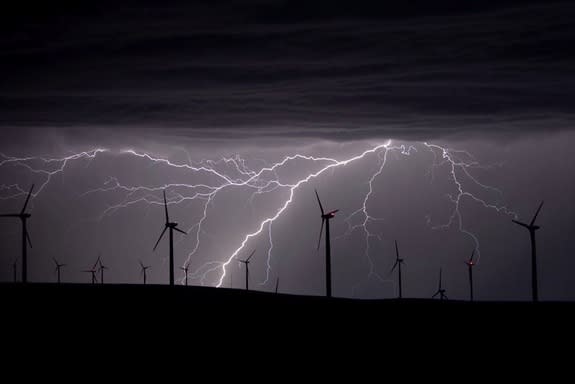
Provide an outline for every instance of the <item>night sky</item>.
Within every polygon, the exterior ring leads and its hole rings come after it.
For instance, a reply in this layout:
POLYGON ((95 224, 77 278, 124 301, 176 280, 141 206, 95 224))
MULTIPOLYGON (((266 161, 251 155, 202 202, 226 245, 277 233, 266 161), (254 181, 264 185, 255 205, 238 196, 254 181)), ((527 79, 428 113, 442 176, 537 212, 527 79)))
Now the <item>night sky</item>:
MULTIPOLYGON (((475 272, 477 300, 530 300, 529 234, 510 220, 529 221, 540 201, 546 200, 538 220, 540 295, 543 300, 575 300, 575 246, 570 238, 575 231, 575 153, 574 110, 575 90, 575 6, 566 1, 410 1, 392 2, 251 0, 190 2, 63 2, 3 9, 0 19, 0 213, 18 211, 32 182, 37 186, 31 206, 30 234, 34 245, 29 258, 30 281, 55 281, 53 257, 68 265, 63 271, 64 281, 90 282, 85 272, 100 254, 108 267, 107 282, 139 282, 139 258, 150 266, 149 283, 167 283, 167 241, 155 253, 151 250, 163 227, 162 190, 166 188, 172 216, 189 235, 176 237, 176 266, 189 262, 192 285, 219 285, 223 263, 236 253, 240 259, 257 249, 250 267, 252 289, 272 291, 279 276, 281 293, 324 295, 324 249, 316 250, 321 220, 313 189, 317 189, 327 209, 341 209, 331 223, 334 296, 364 298, 391 298, 397 295, 396 275, 389 273, 395 259, 393 241, 398 240, 404 264, 404 296, 429 298, 435 291, 440 266, 449 298, 467 298, 467 270, 464 263, 474 249, 480 255, 475 272)), ((0 281, 12 280, 12 262, 20 260, 19 224, 3 218, 0 222, 0 281)), ((244 268, 231 261, 220 285, 242 288, 244 268)))

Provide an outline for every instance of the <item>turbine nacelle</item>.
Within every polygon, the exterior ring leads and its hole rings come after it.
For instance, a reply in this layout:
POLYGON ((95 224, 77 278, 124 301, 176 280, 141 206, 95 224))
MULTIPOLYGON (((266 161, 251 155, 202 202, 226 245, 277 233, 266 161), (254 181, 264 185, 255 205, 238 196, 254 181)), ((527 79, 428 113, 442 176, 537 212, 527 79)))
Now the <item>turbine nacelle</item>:
POLYGON ((340 210, 338 209, 333 211, 332 211, 326 214, 322 214, 321 217, 324 220, 331 219, 335 217, 335 213, 336 213, 340 210))
POLYGON ((539 214, 544 203, 544 201, 542 201, 539 206, 537 210, 530 223, 528 224, 522 222, 517 220, 512 220, 515 224, 519 225, 533 232, 541 228, 540 226, 534 224, 539 214))

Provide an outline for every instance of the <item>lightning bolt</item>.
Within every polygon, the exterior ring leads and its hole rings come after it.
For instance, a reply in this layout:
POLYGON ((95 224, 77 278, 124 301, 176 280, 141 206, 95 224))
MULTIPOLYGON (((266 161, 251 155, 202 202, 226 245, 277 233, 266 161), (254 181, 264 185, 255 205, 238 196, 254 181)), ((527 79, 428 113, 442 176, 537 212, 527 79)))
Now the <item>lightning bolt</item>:
MULTIPOLYGON (((400 144, 394 145, 389 141, 376 145, 344 160, 298 154, 286 156, 278 162, 272 163, 259 159, 263 166, 252 170, 247 161, 238 155, 213 160, 205 159, 194 163, 188 152, 188 163, 177 163, 157 155, 130 149, 114 152, 104 149, 95 149, 60 158, 32 157, 11 157, 0 154, 0 169, 8 167, 19 167, 44 178, 34 196, 42 192, 56 174, 63 174, 70 161, 87 160, 87 166, 99 155, 106 153, 112 156, 125 156, 151 166, 166 167, 189 173, 194 176, 205 178, 204 182, 194 184, 184 183, 167 183, 160 185, 125 185, 118 178, 111 176, 99 187, 82 192, 78 198, 87 198, 95 194, 122 193, 123 197, 120 201, 105 208, 96 219, 100 221, 120 210, 141 204, 150 205, 162 205, 161 191, 168 190, 168 205, 178 205, 188 201, 200 201, 200 218, 186 230, 194 240, 183 265, 190 265, 199 251, 202 236, 209 236, 204 227, 210 216, 210 209, 223 191, 239 188, 253 190, 248 200, 250 204, 260 195, 278 192, 286 196, 276 210, 259 221, 254 230, 245 234, 236 248, 222 260, 209 261, 189 273, 190 278, 200 280, 201 285, 210 284, 219 287, 224 283, 230 263, 246 248, 248 242, 266 232, 269 246, 266 252, 265 278, 259 284, 266 285, 272 272, 273 240, 273 225, 294 202, 298 190, 304 185, 327 173, 371 157, 375 159, 377 166, 368 178, 361 205, 344 219, 348 229, 343 235, 334 237, 336 242, 359 230, 362 235, 364 247, 363 253, 369 268, 367 279, 373 278, 382 283, 389 282, 378 273, 375 262, 370 252, 373 241, 382 241, 382 235, 373 230, 382 219, 370 214, 369 206, 375 192, 376 184, 388 164, 389 155, 393 153, 400 157, 426 151, 434 155, 430 169, 432 184, 436 172, 446 167, 457 193, 446 196, 453 208, 447 222, 436 224, 429 220, 432 230, 448 229, 455 225, 459 231, 473 242, 478 259, 481 255, 479 237, 465 227, 462 212, 462 204, 468 199, 485 207, 515 218, 518 216, 506 207, 489 201, 465 189, 465 183, 471 183, 484 191, 502 195, 501 191, 480 181, 471 174, 474 169, 488 169, 492 166, 483 166, 466 151, 456 150, 429 143, 400 144), (310 170, 298 179, 283 181, 278 172, 296 161, 304 162, 310 170)), ((0 186, 0 192, 11 191, 1 199, 16 198, 26 193, 27 188, 14 184, 0 186)))

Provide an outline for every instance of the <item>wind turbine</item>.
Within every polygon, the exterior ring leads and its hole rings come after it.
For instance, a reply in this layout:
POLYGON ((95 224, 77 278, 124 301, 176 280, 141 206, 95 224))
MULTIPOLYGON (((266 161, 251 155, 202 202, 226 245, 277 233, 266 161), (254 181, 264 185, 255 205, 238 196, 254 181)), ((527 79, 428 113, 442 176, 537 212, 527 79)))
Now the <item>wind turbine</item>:
POLYGON ((536 236, 535 238, 536 231, 541 228, 535 224, 536 219, 542 207, 544 202, 542 201, 539 206, 529 225, 522 222, 515 220, 511 220, 515 223, 525 228, 529 231, 531 243, 532 267, 532 299, 534 302, 538 301, 538 287, 537 274, 536 251, 536 236))
POLYGON ((434 298, 438 295, 440 295, 440 300, 444 300, 449 298, 445 295, 446 290, 442 288, 442 269, 440 268, 439 280, 439 284, 437 292, 431 297, 434 298))
POLYGON ((474 249, 469 260, 464 263, 468 266, 469 281, 470 287, 470 301, 474 301, 473 286, 473 268, 476 264, 473 260, 475 249, 474 249))
POLYGON ((33 184, 28 194, 23 207, 20 213, 12 214, 0 214, 0 217, 7 217, 18 218, 21 220, 22 228, 22 236, 21 240, 22 254, 22 282, 25 283, 27 282, 27 248, 28 244, 32 249, 32 244, 30 238, 27 228, 27 220, 31 217, 31 213, 26 213, 26 209, 33 191, 34 186, 33 184))
POLYGON ((402 297, 402 280, 401 265, 403 264, 404 260, 400 258, 399 253, 397 241, 395 241, 396 257, 396 261, 391 270, 391 272, 393 272, 397 266, 398 270, 398 274, 399 292, 399 299, 403 298, 402 297))
POLYGON ((146 285, 147 279, 147 269, 151 268, 151 266, 145 266, 140 259, 139 262, 141 269, 141 274, 139 275, 143 276, 144 285, 146 285))
POLYGON ((16 282, 17 280, 17 260, 14 260, 13 265, 12 263, 13 275, 13 281, 16 282))
POLYGON ((246 290, 249 290, 249 266, 250 260, 254 254, 256 250, 254 250, 249 256, 246 260, 237 260, 241 263, 244 263, 246 268, 245 281, 246 290))
POLYGON ((98 271, 94 268, 90 269, 92 270, 85 270, 81 272, 87 273, 91 273, 91 284, 95 284, 97 282, 96 273, 98 271))
POLYGON ((183 234, 186 235, 187 233, 177 228, 178 223, 174 222, 170 222, 169 218, 168 209, 165 190, 164 189, 163 195, 164 199, 165 217, 166 219, 165 226, 153 249, 155 251, 159 243, 167 230, 169 229, 169 273, 170 285, 173 286, 174 284, 174 261, 173 238, 173 232, 174 230, 183 234))
POLYGON ((62 264, 58 262, 54 257, 53 260, 53 261, 55 265, 56 266, 55 271, 57 274, 57 281, 59 285, 61 282, 61 268, 65 266, 66 266, 66 264, 62 264))
POLYGON ((189 264, 187 264, 183 267, 180 267, 180 269, 184 271, 185 275, 185 286, 188 286, 188 276, 189 264))
POLYGON ((316 197, 321 211, 321 216, 322 222, 318 241, 318 245, 317 249, 319 250, 320 247, 324 224, 325 222, 326 242, 326 264, 326 297, 332 297, 331 276, 331 253, 330 238, 329 221, 335 217, 335 214, 340 210, 334 210, 330 212, 325 213, 318 194, 317 190, 315 190, 316 197))
POLYGON ((98 263, 99 265, 98 270, 100 273, 100 283, 103 284, 104 284, 104 270, 108 270, 109 268, 102 263, 101 256, 99 255, 98 259, 94 267, 95 268, 98 263))
POLYGON ((275 290, 275 294, 279 293, 278 292, 279 284, 279 276, 276 280, 275 290))

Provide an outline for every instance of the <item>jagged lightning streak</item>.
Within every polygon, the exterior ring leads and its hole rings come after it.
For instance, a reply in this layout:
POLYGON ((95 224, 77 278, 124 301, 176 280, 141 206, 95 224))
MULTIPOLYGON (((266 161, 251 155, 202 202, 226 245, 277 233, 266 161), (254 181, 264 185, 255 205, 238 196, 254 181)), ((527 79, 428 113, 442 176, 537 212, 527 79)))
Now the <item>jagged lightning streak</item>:
POLYGON ((450 195, 447 196, 454 206, 453 210, 447 222, 439 225, 432 225, 432 229, 447 229, 451 227, 456 220, 458 229, 462 233, 471 238, 474 244, 475 253, 477 257, 475 261, 479 262, 481 255, 480 243, 478 237, 473 233, 465 228, 460 208, 462 198, 467 197, 480 204, 486 208, 493 209, 500 213, 503 213, 517 219, 518 215, 506 207, 488 203, 483 199, 474 195, 474 194, 464 190, 462 181, 457 175, 457 170, 460 170, 467 178, 470 181, 484 190, 490 190, 502 194, 499 189, 486 185, 480 182, 469 173, 468 169, 476 167, 483 168, 479 163, 474 160, 472 155, 465 151, 459 151, 440 146, 436 144, 430 144, 424 141, 423 145, 432 152, 437 161, 435 150, 441 152, 442 162, 433 161, 432 169, 438 166, 447 165, 450 170, 449 172, 452 180, 458 191, 456 196, 450 195), (456 153, 463 153, 473 161, 467 162, 457 158, 456 153))
MULTIPOLYGON (((54 176, 63 173, 68 163, 82 159, 86 159, 90 161, 94 160, 98 154, 108 151, 105 149, 98 148, 90 151, 85 151, 61 158, 36 157, 32 156, 22 157, 11 157, 4 154, 0 153, 0 168, 10 166, 17 167, 21 167, 29 171, 34 174, 44 175, 44 179, 38 184, 33 197, 37 197, 51 181, 54 176), (38 166, 33 163, 42 163, 38 166)), ((15 189, 18 193, 0 197, 3 199, 11 199, 19 197, 28 193, 26 188, 17 184, 8 185, 1 185, 0 190, 8 190, 15 189)))
MULTIPOLYGON (((465 228, 460 208, 463 198, 468 197, 488 208, 516 217, 514 213, 505 207, 490 203, 463 188, 462 176, 483 189, 502 193, 497 189, 479 182, 469 171, 475 168, 484 168, 468 152, 449 149, 435 144, 423 143, 411 145, 394 145, 389 141, 384 144, 377 145, 346 160, 337 160, 333 158, 298 155, 287 156, 277 163, 266 164, 258 170, 251 169, 239 155, 228 158, 224 157, 218 160, 204 160, 194 163, 188 155, 188 164, 179 164, 161 157, 131 149, 120 151, 119 155, 138 158, 151 163, 188 171, 194 174, 209 174, 215 178, 215 182, 194 184, 182 183, 172 183, 151 186, 139 185, 131 186, 122 184, 116 177, 110 177, 102 187, 81 193, 82 198, 92 194, 119 191, 125 193, 124 199, 117 204, 107 207, 100 216, 99 220, 121 209, 140 203, 161 205, 162 201, 158 196, 163 189, 170 189, 168 204, 177 204, 190 200, 202 200, 201 218, 186 231, 194 233, 194 244, 184 264, 189 265, 200 246, 204 223, 208 220, 210 207, 220 192, 230 187, 243 187, 254 189, 249 202, 256 196, 282 189, 289 190, 289 196, 274 213, 261 221, 256 230, 245 235, 237 248, 222 261, 209 261, 188 274, 193 278, 198 278, 203 285, 213 273, 219 273, 215 286, 221 286, 225 278, 227 266, 245 247, 249 240, 259 235, 267 228, 269 247, 267 251, 266 274, 262 284, 267 284, 272 267, 271 260, 274 246, 272 228, 274 223, 292 203, 298 188, 328 171, 343 167, 373 154, 378 158, 377 170, 370 175, 362 205, 345 219, 349 229, 344 236, 360 228, 364 238, 364 255, 369 266, 368 279, 373 277, 382 282, 386 281, 378 274, 370 252, 370 241, 382 238, 370 230, 370 225, 382 219, 369 214, 369 203, 374 193, 375 182, 381 175, 388 162, 388 154, 393 152, 406 156, 418 151, 417 146, 432 153, 435 159, 431 167, 432 177, 435 169, 445 165, 450 168, 450 177, 458 192, 456 196, 447 196, 455 206, 448 222, 440 225, 432 225, 434 229, 449 228, 456 221, 460 232, 472 239, 479 255, 479 239, 465 228), (294 160, 304 160, 322 167, 291 183, 282 182, 276 171, 294 160), (360 216, 360 224, 351 225, 351 220, 360 216), (177 189, 185 189, 193 194, 183 194, 177 189), (442 157, 439 162, 437 152, 442 157)), ((41 186, 42 190, 54 175, 63 171, 69 161, 85 158, 93 160, 104 149, 97 149, 89 152, 83 152, 59 159, 52 159, 36 157, 16 158, 1 156, 0 166, 15 165, 22 166, 32 172, 46 175, 48 180, 41 186), (58 165, 53 169, 34 166, 34 162, 58 165)), ((1 187, 5 189, 17 188, 18 196, 26 191, 18 185, 1 187)))

